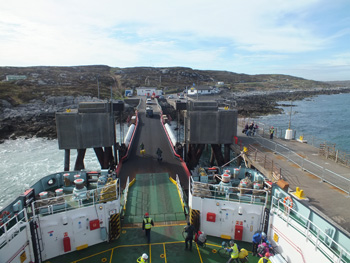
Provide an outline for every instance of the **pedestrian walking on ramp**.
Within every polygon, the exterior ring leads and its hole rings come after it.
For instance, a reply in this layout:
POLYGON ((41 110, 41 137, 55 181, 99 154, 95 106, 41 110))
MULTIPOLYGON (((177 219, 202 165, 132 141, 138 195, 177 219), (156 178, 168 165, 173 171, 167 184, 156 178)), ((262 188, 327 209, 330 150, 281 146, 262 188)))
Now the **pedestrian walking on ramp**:
POLYGON ((148 243, 150 243, 150 239, 151 229, 153 225, 154 227, 154 223, 152 219, 152 218, 149 217, 149 213, 145 213, 143 221, 143 224, 142 229, 145 230, 145 234, 147 238, 148 243))

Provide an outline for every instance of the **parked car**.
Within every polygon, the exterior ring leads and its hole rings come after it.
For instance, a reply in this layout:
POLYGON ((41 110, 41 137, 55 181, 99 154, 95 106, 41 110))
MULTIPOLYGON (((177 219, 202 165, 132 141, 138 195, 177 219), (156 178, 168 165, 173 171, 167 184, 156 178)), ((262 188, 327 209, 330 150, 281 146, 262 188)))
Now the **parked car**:
POLYGON ((170 95, 166 98, 170 99, 174 99, 174 96, 172 95, 170 95))
POLYGON ((149 98, 146 99, 146 104, 152 104, 152 100, 149 98))
POLYGON ((153 116, 153 111, 152 107, 148 106, 146 108, 146 117, 148 117, 152 118, 153 116))

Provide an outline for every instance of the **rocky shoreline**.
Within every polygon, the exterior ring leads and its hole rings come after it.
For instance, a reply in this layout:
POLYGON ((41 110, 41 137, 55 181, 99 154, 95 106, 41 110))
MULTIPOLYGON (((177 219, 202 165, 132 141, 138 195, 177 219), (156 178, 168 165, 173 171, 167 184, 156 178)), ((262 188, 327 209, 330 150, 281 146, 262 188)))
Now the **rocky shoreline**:
MULTIPOLYGON (((42 137, 50 139, 57 138, 55 118, 55 113, 64 111, 68 109, 76 109, 79 102, 86 101, 100 101, 96 98, 86 97, 61 96, 59 97, 48 97, 44 102, 40 100, 32 100, 29 104, 24 104, 14 107, 8 102, 4 100, 0 100, 0 143, 7 139, 15 139, 18 137, 32 138, 30 137, 42 137)), ((341 88, 310 90, 268 92, 269 91, 237 93, 232 99, 236 102, 239 117, 253 117, 271 114, 277 114, 281 113, 278 102, 289 100, 293 101, 297 100, 301 100, 305 98, 323 94, 327 94, 350 93, 350 87, 341 88)), ((223 99, 228 99, 228 94, 222 94, 219 96, 223 99)), ((207 100, 214 99, 206 96, 207 100)), ((132 107, 126 107, 132 111, 132 107)), ((127 119, 127 114, 124 114, 127 119)))

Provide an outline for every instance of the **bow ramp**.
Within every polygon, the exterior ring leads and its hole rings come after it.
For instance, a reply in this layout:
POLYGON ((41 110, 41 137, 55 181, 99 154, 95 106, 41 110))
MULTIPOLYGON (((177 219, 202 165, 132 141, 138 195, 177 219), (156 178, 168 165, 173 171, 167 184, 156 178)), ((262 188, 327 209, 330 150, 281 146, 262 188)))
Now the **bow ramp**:
POLYGON ((185 217, 183 204, 180 198, 178 189, 175 181, 171 179, 167 173, 150 173, 146 174, 136 174, 135 183, 131 183, 132 185, 129 189, 123 224, 126 226, 137 226, 142 224, 143 217, 145 213, 149 213, 149 215, 153 220, 156 225, 180 223, 185 223, 185 217))

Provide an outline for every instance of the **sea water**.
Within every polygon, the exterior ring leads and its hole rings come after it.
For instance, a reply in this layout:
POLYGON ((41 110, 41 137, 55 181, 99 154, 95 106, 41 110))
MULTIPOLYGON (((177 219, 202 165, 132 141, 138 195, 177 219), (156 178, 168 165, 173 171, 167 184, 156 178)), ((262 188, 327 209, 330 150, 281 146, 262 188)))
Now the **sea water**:
MULTIPOLYGON (((22 193, 39 179, 46 175, 62 171, 64 167, 64 150, 58 150, 58 140, 50 140, 39 138, 28 139, 20 138, 16 140, 8 140, 0 145, 0 209, 11 201, 17 196, 22 193)), ((350 94, 338 94, 336 95, 322 95, 293 102, 292 113, 290 116, 290 107, 282 107, 285 113, 277 115, 272 115, 259 118, 259 121, 271 126, 280 127, 286 130, 291 120, 291 128, 307 134, 311 134, 333 143, 346 151, 350 152, 350 94)), ((87 149, 84 163, 87 170, 101 169, 92 149, 87 149)), ((70 159, 71 167, 75 165, 76 151, 72 150, 70 159)), ((177 123, 172 123, 172 127, 181 129, 179 133, 183 135, 183 127, 177 127, 177 123)), ((290 104, 290 102, 282 102, 285 104, 290 104)), ((125 125, 125 135, 127 128, 125 125)), ((183 136, 179 140, 183 140, 183 136)))
MULTIPOLYGON (((51 174, 64 171, 64 161, 65 151, 58 148, 58 140, 50 140, 42 138, 33 138, 29 139, 21 138, 14 140, 7 140, 0 145, 0 209, 12 201, 12 200, 31 186, 42 177, 51 174)), ((84 160, 85 170, 100 170, 101 168, 93 149, 87 149, 84 160)), ((125 123, 121 128, 120 125, 116 125, 117 137, 117 142, 121 142, 123 137, 127 132, 128 127, 125 123)), ((70 169, 73 170, 77 154, 77 150, 70 150, 70 169)))
POLYGON ((293 106, 282 106, 283 114, 265 116, 258 119, 258 121, 264 123, 268 127, 277 127, 279 131, 284 131, 290 127, 292 130, 297 132, 297 135, 303 135, 308 137, 312 136, 325 141, 328 143, 335 144, 337 149, 350 153, 350 93, 344 93, 346 94, 321 95, 309 98, 299 101, 287 101, 279 102, 279 104, 289 105, 293 106))

